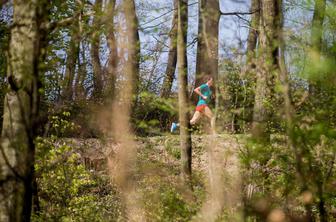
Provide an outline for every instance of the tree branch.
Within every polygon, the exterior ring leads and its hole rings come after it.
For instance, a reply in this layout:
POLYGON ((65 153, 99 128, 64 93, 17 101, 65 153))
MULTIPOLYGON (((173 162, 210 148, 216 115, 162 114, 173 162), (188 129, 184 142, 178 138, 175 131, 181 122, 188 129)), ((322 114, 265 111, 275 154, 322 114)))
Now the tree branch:
MULTIPOLYGON (((144 24, 140 24, 140 26, 143 26, 152 22, 172 12, 178 9, 173 8, 175 9, 172 9, 152 19, 148 21, 143 23, 144 24)), ((192 6, 193 5, 198 4, 198 2, 196 2, 188 4, 188 6, 192 6)))
POLYGON ((220 9, 220 15, 227 16, 229 16, 234 15, 240 17, 238 16, 245 15, 251 15, 255 13, 260 11, 260 9, 256 10, 252 12, 222 12, 220 9))

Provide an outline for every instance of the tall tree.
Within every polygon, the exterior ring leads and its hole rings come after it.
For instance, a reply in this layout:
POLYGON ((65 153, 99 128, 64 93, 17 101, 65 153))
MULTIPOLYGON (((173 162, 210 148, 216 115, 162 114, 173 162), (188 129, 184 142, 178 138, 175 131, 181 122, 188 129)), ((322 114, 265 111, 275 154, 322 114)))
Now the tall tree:
POLYGON ((138 87, 139 75, 140 53, 140 40, 138 30, 138 19, 136 13, 134 0, 124 0, 123 9, 124 7, 126 21, 127 33, 128 42, 127 46, 128 52, 128 57, 127 62, 128 64, 129 62, 132 67, 132 75, 131 77, 134 84, 134 93, 137 92, 138 87))
POLYGON ((249 69, 254 69, 256 65, 255 64, 255 55, 256 57, 255 51, 257 47, 258 36, 258 32, 260 20, 260 0, 252 0, 251 5, 251 13, 253 13, 251 16, 251 25, 250 25, 248 37, 247 42, 247 46, 246 57, 247 55, 246 65, 247 73, 251 73, 253 71, 249 69))
POLYGON ((260 28, 258 56, 258 62, 257 77, 255 93, 255 100, 253 114, 252 134, 254 138, 264 140, 264 139, 268 140, 269 138, 268 125, 274 110, 274 94, 275 80, 279 72, 278 61, 278 33, 277 35, 280 20, 279 17, 279 0, 261 0, 261 15, 260 28))
POLYGON ((37 1, 32 0, 30 1, 13 1, 13 8, 13 26, 11 30, 11 37, 9 49, 8 74, 7 75, 9 84, 4 103, 4 119, 1 137, 0 168, 0 221, 30 221, 32 205, 33 182, 34 174, 34 161, 35 147, 34 142, 38 121, 40 84, 39 77, 40 65, 45 57, 46 35, 46 30, 42 28, 47 22, 48 1, 41 0, 37 1))
MULTIPOLYGON (((203 82, 201 82, 204 75, 212 75, 216 83, 218 76, 218 45, 219 23, 220 15, 219 0, 199 0, 199 12, 198 35, 197 51, 196 74, 195 87, 197 87, 203 82)), ((193 100, 197 100, 197 96, 195 95, 193 100)))
POLYGON ((174 12, 172 22, 172 27, 170 31, 170 43, 168 57, 168 61, 165 73, 165 78, 163 82, 163 86, 161 90, 161 97, 167 98, 170 94, 176 68, 177 58, 177 22, 178 12, 177 8, 178 0, 174 0, 174 12))
POLYGON ((182 168, 182 174, 183 178, 187 179, 191 176, 192 150, 191 137, 188 107, 188 94, 187 87, 188 81, 187 70, 187 63, 186 44, 187 40, 188 18, 188 0, 178 0, 178 24, 177 47, 177 53, 179 92, 178 90, 179 106, 180 135, 181 154, 182 168))
POLYGON ((107 73, 108 85, 106 91, 107 89, 107 96, 114 96, 115 92, 115 85, 117 72, 118 60, 117 43, 115 35, 115 27, 114 23, 115 9, 116 0, 109 0, 108 4, 107 5, 105 16, 105 21, 107 28, 107 41, 110 52, 109 53, 108 62, 107 73))
MULTIPOLYGON (((73 88, 73 84, 76 72, 76 67, 78 55, 80 47, 79 22, 79 14, 77 15, 73 21, 70 31, 70 39, 68 44, 69 44, 67 51, 67 57, 64 78, 62 84, 62 99, 68 101, 73 99, 73 95, 74 93, 73 88)), ((79 7, 78 5, 75 7, 79 7)))
POLYGON ((325 16, 326 6, 326 0, 315 0, 314 12, 313 16, 312 25, 311 42, 313 50, 314 50, 318 53, 321 53, 322 47, 323 28, 323 24, 325 16))
MULTIPOLYGON (((315 0, 314 13, 312 23, 311 38, 311 42, 313 54, 317 54, 317 57, 313 56, 313 59, 315 59, 314 63, 320 63, 322 54, 323 30, 323 25, 325 17, 326 9, 326 0, 315 0)), ((320 172, 316 178, 315 182, 317 186, 318 205, 320 220, 322 222, 328 222, 328 216, 327 211, 325 205, 325 196, 324 192, 325 188, 324 178, 320 172)), ((328 94, 324 91, 322 82, 320 80, 316 81, 312 80, 314 81, 310 81, 309 92, 310 90, 310 97, 314 99, 313 106, 320 106, 319 103, 326 104, 324 99, 328 98, 328 94)))
MULTIPOLYGON (((326 0, 315 0, 314 12, 312 21, 311 40, 311 48, 312 58, 314 63, 319 63, 321 58, 322 49, 323 31, 323 25, 325 16, 326 6, 326 0)), ((321 94, 322 86, 320 82, 318 81, 313 80, 315 79, 311 79, 310 82, 309 90, 311 95, 313 96, 317 96, 321 94)))
POLYGON ((94 11, 93 26, 91 44, 91 57, 93 69, 93 98, 97 99, 101 98, 103 85, 102 72, 102 71, 99 53, 100 54, 100 37, 101 31, 100 33, 101 22, 102 4, 102 0, 96 0, 94 6, 94 11))

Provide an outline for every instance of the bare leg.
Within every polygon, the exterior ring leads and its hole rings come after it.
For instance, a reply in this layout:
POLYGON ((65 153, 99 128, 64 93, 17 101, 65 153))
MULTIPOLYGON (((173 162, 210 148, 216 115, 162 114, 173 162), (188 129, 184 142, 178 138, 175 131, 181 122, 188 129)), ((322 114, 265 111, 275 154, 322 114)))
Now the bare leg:
POLYGON ((204 112, 205 116, 206 116, 210 119, 211 129, 214 134, 215 132, 215 118, 212 112, 209 107, 205 107, 205 111, 204 112))
POLYGON ((190 119, 190 124, 193 125, 200 119, 201 115, 202 114, 198 111, 195 111, 195 112, 191 120, 190 119))

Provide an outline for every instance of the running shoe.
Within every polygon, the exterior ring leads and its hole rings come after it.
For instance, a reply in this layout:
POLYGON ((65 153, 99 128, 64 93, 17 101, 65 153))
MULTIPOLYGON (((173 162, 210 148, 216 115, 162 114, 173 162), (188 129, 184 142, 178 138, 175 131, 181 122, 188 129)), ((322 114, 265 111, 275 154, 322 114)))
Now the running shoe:
POLYGON ((173 122, 171 126, 171 130, 170 128, 171 133, 172 133, 177 129, 178 125, 177 123, 173 122))

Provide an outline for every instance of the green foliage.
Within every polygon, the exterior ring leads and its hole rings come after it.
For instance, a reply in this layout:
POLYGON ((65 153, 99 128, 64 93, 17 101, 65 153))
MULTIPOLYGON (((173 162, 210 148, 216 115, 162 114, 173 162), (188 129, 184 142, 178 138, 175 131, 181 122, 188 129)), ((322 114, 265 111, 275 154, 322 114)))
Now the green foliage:
POLYGON ((137 159, 139 172, 137 178, 139 178, 137 188, 140 192, 145 215, 148 221, 191 221, 191 219, 199 210, 206 194, 205 192, 204 177, 203 173, 195 169, 194 168, 192 180, 193 192, 180 179, 180 168, 179 161, 174 154, 169 152, 166 147, 168 146, 173 150, 179 150, 179 142, 176 136, 171 137, 161 137, 143 138, 141 139, 145 146, 138 150, 140 151, 137 159))
POLYGON ((135 124, 135 130, 137 134, 144 135, 156 135, 168 130, 172 121, 177 119, 176 101, 172 99, 165 99, 158 97, 158 96, 148 92, 142 92, 138 97, 138 101, 137 101, 135 109, 133 113, 133 121, 135 124))
POLYGON ((166 146, 166 149, 168 153, 174 157, 174 158, 179 159, 181 158, 181 150, 182 149, 171 146, 167 145, 169 146, 166 146))
POLYGON ((79 100, 71 102, 63 104, 65 105, 55 108, 52 104, 48 104, 48 123, 49 127, 47 133, 49 135, 55 135, 58 137, 65 137, 98 138, 102 138, 102 132, 99 126, 100 122, 98 120, 97 115, 99 115, 99 111, 100 109, 104 110, 106 108, 101 106, 97 106, 93 101, 87 101, 79 100))
POLYGON ((240 65, 236 62, 232 60, 225 60, 220 62, 220 71, 221 75, 219 79, 219 103, 218 118, 217 122, 224 122, 224 128, 230 131, 239 132, 244 132, 249 129, 248 123, 252 121, 252 116, 254 100, 254 81, 247 76, 243 78, 241 75, 241 70, 240 65))
MULTIPOLYGON (((32 220, 35 221, 119 221, 122 213, 120 201, 116 191, 109 182, 109 178, 104 177, 88 170, 83 163, 80 150, 76 150, 74 145, 68 140, 61 139, 54 135, 48 138, 42 138, 40 137, 36 139, 36 162, 35 166, 39 198, 41 211, 33 215, 32 220)), ((74 124, 58 116, 51 116, 53 132, 63 135, 69 128, 73 128, 74 124)), ((70 112, 62 112, 63 117, 70 117, 70 112)))
POLYGON ((149 217, 153 217, 154 221, 190 221, 191 217, 195 212, 192 207, 188 205, 180 194, 173 188, 168 186, 166 187, 163 186, 158 192, 158 203, 153 206, 153 202, 147 202, 145 206, 147 209, 151 209, 152 213, 149 217), (153 209, 154 206, 154 211, 153 209))

